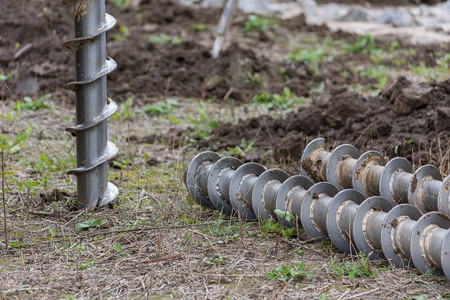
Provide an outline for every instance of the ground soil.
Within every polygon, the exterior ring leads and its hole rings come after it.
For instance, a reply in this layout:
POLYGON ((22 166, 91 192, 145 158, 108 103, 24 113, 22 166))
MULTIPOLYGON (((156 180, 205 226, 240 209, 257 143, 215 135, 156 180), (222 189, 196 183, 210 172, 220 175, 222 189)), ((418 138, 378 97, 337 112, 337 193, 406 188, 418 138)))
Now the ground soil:
POLYGON ((237 144, 243 139, 255 141, 255 146, 272 150, 276 161, 288 157, 298 157, 303 151, 304 145, 313 138, 323 135, 327 138, 329 145, 338 145, 344 143, 351 143, 361 150, 377 149, 391 158, 398 156, 406 157, 417 165, 424 163, 436 164, 442 161, 443 156, 449 147, 450 125, 449 121, 450 113, 448 106, 450 102, 450 80, 440 83, 427 83, 419 85, 409 82, 405 77, 401 77, 393 85, 376 97, 363 97, 343 89, 332 89, 318 96, 317 102, 321 104, 303 108, 296 112, 289 114, 285 119, 276 119, 266 116, 245 120, 234 126, 224 126, 215 131, 210 140, 220 148, 232 147, 237 144))

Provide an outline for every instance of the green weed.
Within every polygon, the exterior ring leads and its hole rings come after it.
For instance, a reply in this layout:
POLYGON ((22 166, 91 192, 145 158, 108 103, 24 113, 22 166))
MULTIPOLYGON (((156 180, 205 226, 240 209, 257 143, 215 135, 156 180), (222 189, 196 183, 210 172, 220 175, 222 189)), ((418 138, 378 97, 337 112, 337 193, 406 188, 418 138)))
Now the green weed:
POLYGON ((193 24, 192 27, 195 31, 205 31, 209 29, 210 27, 210 25, 209 24, 197 23, 198 24, 193 24))
POLYGON ((26 129, 18 132, 14 140, 11 139, 4 135, 0 136, 0 149, 6 151, 10 154, 14 154, 20 151, 25 145, 32 131, 32 128, 30 124, 26 129))
POLYGON ((359 259, 355 262, 350 262, 346 261, 343 265, 339 265, 335 263, 334 258, 331 262, 329 266, 333 271, 334 274, 340 277, 348 276, 351 281, 354 282, 355 278, 364 277, 373 277, 376 275, 376 271, 371 268, 368 258, 363 254, 359 254, 359 259))
POLYGON ((108 0, 111 2, 116 6, 119 8, 120 8, 124 9, 129 7, 130 3, 131 0, 108 0))
POLYGON ((305 254, 305 252, 299 247, 295 249, 292 251, 292 253, 300 256, 304 256, 305 254))
POLYGON ((287 211, 283 211, 279 209, 275 209, 274 213, 284 219, 289 222, 295 222, 296 220, 295 216, 291 214, 291 213, 287 211))
POLYGON ((220 265, 225 263, 225 257, 223 255, 217 254, 219 255, 215 255, 212 257, 205 257, 203 260, 203 261, 205 264, 214 265, 220 265))
POLYGON ((300 263, 293 265, 283 265, 275 268, 270 272, 266 274, 266 278, 270 280, 279 281, 286 281, 291 279, 295 280, 299 280, 303 279, 307 277, 313 277, 313 269, 307 270, 305 262, 301 261, 300 263))
POLYGON ((120 26, 119 29, 120 34, 117 35, 113 38, 117 41, 121 41, 125 39, 125 38, 129 36, 129 28, 126 26, 120 26))
POLYGON ((8 82, 10 80, 11 76, 10 74, 1 74, 0 72, 0 82, 8 82))
POLYGON ((376 86, 380 90, 385 86, 387 78, 386 73, 386 67, 383 65, 379 65, 367 71, 364 71, 360 73, 362 77, 372 78, 377 79, 378 82, 376 86))
POLYGON ((279 223, 274 221, 270 219, 266 219, 268 220, 263 220, 263 224, 260 229, 264 232, 281 234, 283 237, 288 238, 295 235, 297 233, 296 232, 295 228, 283 228, 279 223))
POLYGON ((369 34, 365 34, 365 35, 357 39, 355 43, 347 46, 346 50, 353 52, 354 53, 373 54, 378 53, 381 51, 376 46, 374 37, 373 36, 369 34))
POLYGON ((133 97, 132 96, 128 96, 125 102, 120 104, 117 111, 111 118, 114 119, 126 119, 124 120, 131 118, 134 114, 134 112, 131 107, 132 105, 132 101, 133 97))
POLYGON ((252 151, 253 150, 253 146, 255 142, 256 141, 252 141, 248 142, 244 139, 242 139, 239 147, 228 148, 227 151, 226 155, 234 154, 238 156, 239 157, 245 157, 245 154, 252 151))
POLYGON ((158 102, 145 106, 142 110, 142 111, 149 115, 156 116, 167 115, 175 112, 178 105, 178 101, 173 99, 165 99, 167 100, 159 101, 158 102))
POLYGON ((296 96, 291 92, 289 88, 285 87, 282 95, 276 94, 272 95, 266 92, 262 92, 262 93, 253 97, 251 101, 251 105, 257 105, 269 110, 273 109, 277 109, 288 110, 297 104, 298 106, 302 104, 304 100, 296 96))
POLYGON ((246 72, 243 75, 244 82, 249 85, 252 86, 256 86, 261 85, 261 84, 263 81, 263 79, 260 73, 254 72, 256 73, 246 72))
POLYGON ((87 221, 81 222, 76 224, 75 229, 75 230, 79 232, 87 230, 91 228, 98 228, 104 224, 106 222, 102 219, 88 219, 87 221))
POLYGON ((314 49, 307 49, 300 47, 296 50, 291 52, 291 54, 286 57, 287 60, 291 60, 301 62, 319 62, 323 61, 325 56, 325 52, 321 49, 320 48, 314 49))
POLYGON ((23 111, 29 110, 30 111, 34 111, 42 109, 50 109, 51 107, 52 106, 44 101, 47 100, 51 97, 51 94, 45 94, 47 95, 41 97, 34 101, 33 100, 32 98, 28 97, 24 97, 23 101, 16 101, 14 106, 14 110, 18 111, 19 113, 23 111))
POLYGON ((176 44, 180 44, 182 40, 178 35, 170 36, 165 34, 161 34, 157 36, 151 36, 149 37, 149 41, 156 44, 161 44, 170 43, 175 45, 176 44))
POLYGON ((197 139, 198 140, 203 140, 208 138, 210 133, 213 129, 217 128, 220 123, 213 119, 210 113, 207 109, 203 101, 200 100, 196 117, 192 115, 185 117, 190 121, 194 127, 194 129, 189 135, 191 142, 195 143, 197 139))
POLYGON ((275 19, 273 18, 268 18, 262 17, 255 15, 249 15, 248 20, 245 22, 244 27, 244 31, 249 32, 260 32, 269 30, 275 27, 276 27, 277 23, 275 19))

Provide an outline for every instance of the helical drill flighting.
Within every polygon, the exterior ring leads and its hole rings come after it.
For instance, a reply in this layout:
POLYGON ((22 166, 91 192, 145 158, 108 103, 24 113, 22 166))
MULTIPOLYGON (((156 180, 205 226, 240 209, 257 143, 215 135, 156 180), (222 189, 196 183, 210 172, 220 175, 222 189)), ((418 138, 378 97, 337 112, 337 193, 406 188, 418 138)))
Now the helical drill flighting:
MULTIPOLYGON (((304 176, 295 176, 287 181, 288 175, 283 171, 276 169, 267 170, 264 166, 252 162, 243 164, 240 160, 232 157, 220 158, 217 154, 207 151, 196 155, 189 164, 184 175, 184 180, 190 194, 197 203, 206 208, 219 210, 228 215, 234 214, 246 220, 260 220, 277 217, 274 211, 278 208, 284 211, 288 208, 293 210, 293 214, 299 217, 299 207, 300 199, 304 193, 313 183, 304 176), (298 214, 296 209, 298 206, 298 214)), ((285 226, 295 226, 286 221, 285 226)))
MULTIPOLYGON (((277 220, 285 227, 302 227, 306 233, 317 240, 328 236, 336 247, 345 253, 363 253, 371 259, 379 259, 385 257, 397 267, 409 267, 415 265, 420 271, 438 274, 442 271, 450 279, 450 221, 446 215, 438 212, 431 212, 421 216, 421 212, 415 206, 408 204, 397 204, 393 201, 379 196, 366 197, 360 192, 354 189, 341 190, 331 183, 321 182, 314 184, 307 177, 299 175, 288 177, 283 171, 276 169, 265 170, 265 168, 255 163, 242 164, 240 160, 230 157, 221 158, 213 152, 203 152, 196 156, 189 164, 185 174, 185 182, 192 197, 203 207, 218 209, 228 214, 234 214, 248 220, 262 220, 270 218, 277 220), (275 209, 290 213, 296 218, 296 223, 287 220, 279 214, 275 214, 275 209)), ((331 155, 323 152, 316 155, 329 160, 331 155)), ((409 201, 415 202, 419 195, 412 194, 409 201)), ((318 167, 319 172, 327 170, 318 167)))
POLYGON ((107 140, 107 119, 117 111, 117 104, 107 97, 107 82, 106 75, 113 71, 117 66, 114 60, 106 57, 106 32, 114 26, 117 21, 110 15, 105 13, 105 0, 63 0, 63 3, 74 6, 75 38, 64 43, 67 48, 75 50, 76 60, 76 81, 67 84, 65 88, 76 92, 76 126, 66 129, 76 137, 77 167, 68 172, 77 176, 77 188, 78 208, 94 209, 96 207, 103 206, 115 199, 118 194, 118 188, 108 181, 107 162, 118 152, 118 148, 111 142, 107 140))
POLYGON ((404 203, 409 203, 417 207, 421 213, 438 210, 450 216, 450 175, 442 183, 442 176, 436 167, 429 165, 422 166, 413 173, 411 164, 405 158, 394 158, 387 163, 382 155, 375 151, 369 151, 360 155, 357 149, 351 145, 340 145, 331 152, 325 151, 324 146, 325 140, 321 137, 310 142, 305 149, 301 159, 301 171, 303 175, 310 176, 316 181, 327 181, 333 184, 339 189, 354 188, 367 197, 379 195, 390 200, 395 204, 404 203))

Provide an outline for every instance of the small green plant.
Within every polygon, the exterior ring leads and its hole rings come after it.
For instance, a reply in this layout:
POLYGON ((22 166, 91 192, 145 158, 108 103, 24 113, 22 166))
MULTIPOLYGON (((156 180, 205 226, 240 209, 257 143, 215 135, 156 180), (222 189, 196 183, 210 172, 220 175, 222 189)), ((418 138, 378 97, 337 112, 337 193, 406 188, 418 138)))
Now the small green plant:
POLYGON ((251 101, 251 105, 257 105, 269 110, 272 109, 279 109, 288 110, 295 105, 300 105, 303 103, 303 99, 296 96, 291 92, 289 88, 285 87, 282 95, 276 94, 272 95, 266 92, 262 92, 262 93, 253 97, 251 101))
POLYGON ((296 280, 301 280, 307 277, 313 277, 313 269, 307 270, 305 262, 301 261, 300 263, 291 266, 289 265, 282 265, 273 269, 272 271, 266 274, 266 278, 270 280, 277 281, 286 281, 291 279, 296 280))
POLYGON ((406 61, 404 57, 400 58, 397 58, 393 60, 393 62, 394 66, 399 67, 403 65, 404 65, 405 61, 406 61))
POLYGON ((42 109, 50 109, 51 105, 46 103, 45 101, 49 99, 51 96, 51 94, 47 94, 43 96, 34 101, 33 100, 32 98, 28 97, 24 97, 23 101, 16 101, 14 106, 14 110, 18 111, 19 113, 26 110, 34 111, 42 109))
POLYGON ((436 59, 436 63, 437 67, 441 73, 445 73, 446 71, 449 75, 450 73, 450 69, 449 71, 450 63, 450 53, 447 53, 441 57, 436 59))
POLYGON ((295 228, 283 228, 279 223, 274 221, 270 219, 266 219, 268 220, 263 220, 263 224, 260 229, 264 232, 281 234, 283 237, 288 238, 295 235, 297 233, 296 232, 295 228))
POLYGON ((155 103, 148 105, 143 108, 143 112, 150 115, 155 116, 167 115, 172 113, 175 112, 178 105, 178 101, 173 99, 168 99, 160 101, 159 101, 155 103))
POLYGON ((304 256, 305 254, 305 252, 299 247, 295 249, 292 251, 292 253, 300 256, 304 256))
POLYGON ((238 156, 239 157, 245 157, 245 154, 251 151, 252 151, 255 141, 252 141, 248 142, 244 139, 242 139, 239 147, 228 148, 228 151, 226 152, 231 152, 231 154, 234 154, 238 156))
POLYGON ((244 82, 249 85, 252 86, 256 86, 260 85, 263 81, 262 77, 259 72, 258 74, 257 72, 253 73, 249 72, 245 72, 243 75, 244 82))
POLYGON ((75 229, 75 230, 79 232, 87 230, 91 228, 98 228, 104 224, 106 222, 102 219, 89 219, 89 220, 82 222, 76 224, 75 229))
POLYGON ((333 271, 334 274, 340 277, 348 276, 351 281, 354 282, 355 278, 364 277, 373 277, 376 275, 376 271, 371 268, 368 258, 363 254, 359 253, 357 262, 350 262, 346 261, 343 265, 336 264, 334 258, 331 262, 329 266, 333 271))
POLYGON ((12 140, 8 138, 4 135, 0 136, 0 148, 2 151, 6 151, 10 154, 14 154, 20 151, 25 145, 25 144, 29 137, 32 131, 32 128, 30 124, 25 130, 19 131, 14 140, 12 140))
POLYGON ((347 50, 353 52, 353 53, 374 54, 380 52, 380 51, 381 50, 376 47, 375 40, 373 36, 369 34, 366 34, 356 40, 355 43, 347 46, 347 50))
POLYGON ((117 41, 121 41, 125 39, 125 38, 129 36, 129 28, 126 26, 120 26, 119 29, 120 34, 117 35, 113 38, 117 41))
POLYGON ((165 34, 161 34, 156 36, 151 36, 149 37, 149 41, 155 44, 163 44, 167 43, 176 44, 180 44, 182 40, 178 35, 170 36, 165 34))
POLYGON ((93 261, 89 259, 88 258, 86 263, 84 263, 80 262, 79 265, 79 269, 82 270, 87 270, 91 268, 94 264, 94 261, 93 261))
POLYGON ((268 18, 262 17, 255 15, 249 15, 248 20, 245 22, 244 27, 244 31, 249 33, 254 32, 258 32, 267 31, 275 27, 276 27, 277 23, 275 19, 273 18, 268 18))
POLYGON ((196 116, 187 116, 186 118, 192 123, 194 127, 194 131, 189 134, 190 138, 193 143, 197 140, 203 140, 208 138, 210 133, 213 129, 217 128, 219 124, 216 120, 213 119, 204 102, 200 100, 199 104, 197 114, 196 116))
POLYGON ((320 48, 314 49, 306 49, 302 47, 300 47, 296 50, 291 52, 292 53, 285 58, 289 60, 301 62, 322 62, 325 57, 325 52, 321 49, 320 48))
POLYGON ((109 1, 113 3, 113 4, 119 8, 120 8, 124 9, 129 7, 131 0, 111 0, 109 1))
POLYGON ((11 76, 10 74, 1 74, 0 72, 0 82, 8 82, 10 80, 11 76))
POLYGON ((209 24, 197 23, 198 24, 193 24, 192 27, 195 31, 205 31, 209 29, 210 27, 210 25, 209 24))
POLYGON ((216 224, 206 226, 205 229, 200 230, 201 232, 209 235, 215 237, 227 237, 236 238, 239 236, 238 232, 239 228, 239 224, 236 222, 229 224, 229 227, 226 223, 225 224, 223 219, 219 219, 216 224))
POLYGON ((128 119, 132 117, 134 113, 133 109, 131 108, 132 104, 133 97, 132 96, 128 96, 125 102, 120 104, 117 111, 111 118, 114 119, 128 119))
POLYGON ((362 77, 372 78, 377 79, 378 83, 377 83, 376 87, 381 90, 385 85, 387 80, 386 71, 386 67, 383 65, 379 65, 367 71, 364 71, 360 73, 362 77))
POLYGON ((203 261, 205 264, 214 265, 219 265, 224 264, 225 260, 225 257, 223 255, 217 254, 219 255, 215 255, 212 257, 205 257, 203 260, 203 261))
POLYGON ((287 221, 293 223, 291 222, 295 222, 296 220, 295 216, 291 214, 291 213, 287 211, 283 211, 279 209, 275 209, 274 213, 287 221))

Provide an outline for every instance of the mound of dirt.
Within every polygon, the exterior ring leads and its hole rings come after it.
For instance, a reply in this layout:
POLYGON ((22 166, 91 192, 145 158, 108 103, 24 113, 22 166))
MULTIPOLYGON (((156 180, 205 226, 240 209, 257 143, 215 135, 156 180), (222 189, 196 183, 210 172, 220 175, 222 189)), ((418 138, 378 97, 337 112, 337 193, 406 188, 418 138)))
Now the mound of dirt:
POLYGON ((375 149, 382 152, 389 157, 401 156, 416 162, 436 163, 441 159, 442 149, 447 149, 450 135, 450 80, 440 83, 426 83, 419 85, 410 82, 405 78, 401 77, 392 86, 381 93, 378 97, 366 98, 345 90, 330 90, 324 93, 322 97, 328 98, 323 103, 300 108, 299 111, 289 114, 285 119, 276 119, 266 116, 240 121, 238 125, 232 126, 226 124, 217 129, 207 142, 209 146, 213 145, 219 148, 235 147, 241 143, 242 139, 249 141, 255 141, 255 147, 271 150, 263 160, 269 160, 273 158, 280 161, 288 157, 298 158, 307 142, 318 136, 322 136, 328 139, 328 144, 335 145, 346 143, 351 143, 361 150, 375 149))

